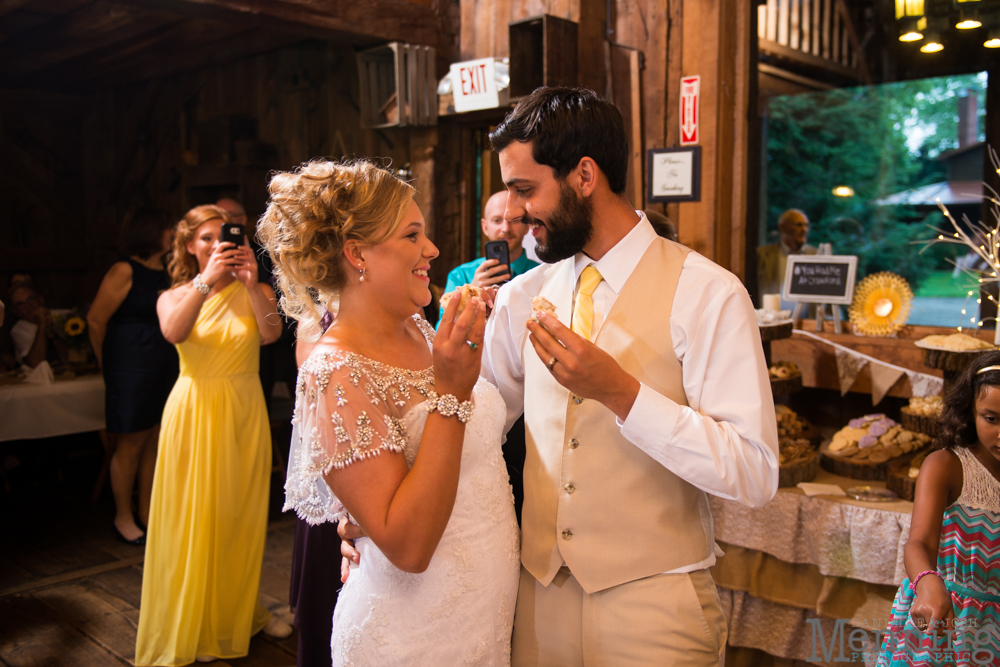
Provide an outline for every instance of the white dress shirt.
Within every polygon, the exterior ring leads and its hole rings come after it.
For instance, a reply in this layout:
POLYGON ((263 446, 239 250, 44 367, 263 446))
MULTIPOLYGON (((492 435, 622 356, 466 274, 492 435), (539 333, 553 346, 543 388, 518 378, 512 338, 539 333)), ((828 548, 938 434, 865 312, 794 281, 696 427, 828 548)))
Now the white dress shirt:
POLYGON ((15 359, 19 364, 25 358, 32 348, 38 329, 38 325, 27 320, 21 319, 11 328, 10 335, 14 344, 15 352, 15 359))
MULTIPOLYGON (((775 494, 778 481, 778 435, 772 396, 754 308, 745 287, 735 276, 699 254, 690 251, 681 270, 670 316, 670 333, 675 353, 682 367, 683 384, 689 405, 684 407, 643 384, 625 421, 617 420, 623 436, 676 475, 709 494, 737 501, 752 507, 763 507, 775 494)), ((537 354, 526 338, 526 322, 532 315, 531 298, 537 295, 550 265, 542 265, 514 279, 500 290, 486 330, 482 375, 498 387, 507 405, 507 430, 523 412, 524 368, 522 354, 537 354)), ((593 264, 604 278, 593 294, 594 316, 592 335, 594 340, 623 287, 656 234, 643 213, 640 222, 597 262, 579 252, 575 259, 576 278, 588 264, 593 264)), ((670 571, 677 574, 710 567, 722 553, 716 545, 715 553, 704 561, 670 571)), ((556 313, 567 327, 573 313, 556 313)), ((656 299, 656 289, 651 287, 649 299, 656 299)))

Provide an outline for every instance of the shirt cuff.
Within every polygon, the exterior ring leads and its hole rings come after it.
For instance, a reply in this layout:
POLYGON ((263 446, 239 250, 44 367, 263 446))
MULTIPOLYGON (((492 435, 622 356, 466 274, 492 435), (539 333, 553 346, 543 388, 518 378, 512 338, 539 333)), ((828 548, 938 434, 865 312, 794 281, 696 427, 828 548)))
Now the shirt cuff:
POLYGON ((680 415, 681 406, 672 400, 658 393, 641 382, 640 389, 629 413, 624 421, 616 417, 617 424, 621 429, 622 436, 655 458, 661 455, 674 430, 680 415))

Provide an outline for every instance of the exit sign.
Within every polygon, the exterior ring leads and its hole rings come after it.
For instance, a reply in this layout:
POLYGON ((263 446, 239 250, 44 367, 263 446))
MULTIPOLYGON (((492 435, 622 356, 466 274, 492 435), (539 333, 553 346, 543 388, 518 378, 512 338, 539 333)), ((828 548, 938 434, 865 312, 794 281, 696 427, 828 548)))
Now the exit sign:
POLYGON ((454 97, 454 108, 458 113, 483 109, 495 108, 499 106, 499 93, 496 83, 495 61, 492 57, 450 64, 450 72, 454 97))

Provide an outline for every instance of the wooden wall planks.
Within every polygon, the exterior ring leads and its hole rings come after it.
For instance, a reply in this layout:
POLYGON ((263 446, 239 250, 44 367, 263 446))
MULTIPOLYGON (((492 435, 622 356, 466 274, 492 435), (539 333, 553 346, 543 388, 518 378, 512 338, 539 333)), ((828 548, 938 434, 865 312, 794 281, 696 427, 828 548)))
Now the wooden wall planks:
MULTIPOLYGON (((315 156, 373 156, 397 168, 410 161, 411 136, 402 130, 376 132, 360 129, 354 51, 349 45, 312 41, 232 62, 84 96, 4 91, 0 96, 0 151, 8 158, 0 163, 0 285, 3 294, 13 272, 31 272, 52 306, 85 305, 92 299, 104 271, 117 258, 114 246, 124 213, 142 203, 160 206, 179 216, 185 211, 184 174, 192 167, 184 160, 198 155, 194 128, 201 122, 227 115, 247 115, 257 118, 259 140, 278 148, 278 161, 261 169, 255 202, 266 199, 266 169, 288 169, 315 156)), ((418 179, 430 182, 425 149, 418 179)), ((422 191, 433 199, 433 185, 422 184, 422 191)), ((253 217, 262 213, 260 204, 248 211, 253 217)), ((433 204, 424 213, 433 215, 433 204)))

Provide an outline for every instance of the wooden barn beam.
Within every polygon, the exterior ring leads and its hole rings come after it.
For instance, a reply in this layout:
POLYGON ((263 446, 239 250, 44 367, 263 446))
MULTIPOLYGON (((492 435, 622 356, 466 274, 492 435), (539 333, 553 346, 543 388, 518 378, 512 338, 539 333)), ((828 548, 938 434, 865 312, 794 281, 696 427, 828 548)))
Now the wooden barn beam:
POLYGON ((280 0, 128 0, 133 4, 138 4, 161 11, 217 20, 241 22, 274 30, 292 31, 304 37, 329 38, 353 37, 353 41, 400 41, 437 47, 439 51, 451 47, 443 41, 444 18, 435 6, 447 4, 438 0, 423 2, 407 0, 381 0, 377 3, 352 0, 300 0, 296 2, 287 2, 280 0))
MULTIPOLYGON (((749 59, 750 32, 749 12, 757 10, 741 0, 724 0, 708 3, 697 0, 675 0, 683 4, 682 49, 681 76, 700 76, 699 144, 702 149, 700 202, 681 202, 678 206, 678 229, 680 241, 743 278, 745 273, 747 156, 749 76, 757 76, 756 64, 749 59)), ((679 82, 670 82, 669 86, 679 86, 679 82)))
POLYGON ((165 19, 139 8, 99 1, 81 8, 19 34, 0 45, 0 73, 6 78, 14 78, 41 68, 76 56, 107 44, 112 35, 119 33, 122 39, 149 29, 150 23, 161 24, 165 19))
POLYGON ((93 89, 102 89, 135 83, 157 77, 229 62, 245 57, 273 50, 298 40, 286 34, 256 30, 245 30, 233 25, 234 31, 214 31, 213 37, 198 45, 183 49, 164 41, 132 62, 113 60, 82 75, 82 83, 93 89))

